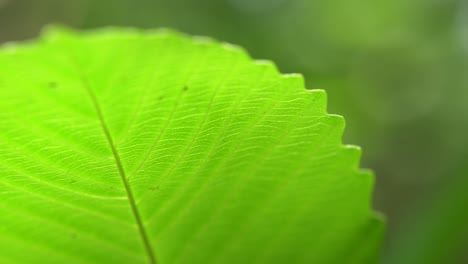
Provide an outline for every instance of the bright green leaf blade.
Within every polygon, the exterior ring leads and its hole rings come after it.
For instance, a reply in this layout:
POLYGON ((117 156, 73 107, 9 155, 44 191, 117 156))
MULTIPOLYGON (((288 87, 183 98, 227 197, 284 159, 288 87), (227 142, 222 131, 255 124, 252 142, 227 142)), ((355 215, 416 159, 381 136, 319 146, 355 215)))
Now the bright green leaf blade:
POLYGON ((373 176, 358 169, 360 149, 341 145, 343 118, 326 114, 326 97, 324 91, 306 91, 299 75, 280 75, 271 63, 254 61, 239 48, 201 38, 190 38, 168 31, 146 32, 118 29, 82 34, 50 29, 40 42, 4 47, 0 53, 0 243, 0 261, 8 263, 38 263, 46 259, 48 263, 146 263, 156 259, 158 263, 371 263, 377 261, 382 227, 369 208, 373 176))

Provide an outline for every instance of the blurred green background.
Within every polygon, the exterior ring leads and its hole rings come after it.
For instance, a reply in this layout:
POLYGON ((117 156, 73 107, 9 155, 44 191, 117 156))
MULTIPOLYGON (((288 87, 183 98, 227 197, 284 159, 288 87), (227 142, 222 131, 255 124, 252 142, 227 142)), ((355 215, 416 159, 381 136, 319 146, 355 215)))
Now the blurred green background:
POLYGON ((363 166, 373 169, 376 174, 374 207, 386 215, 388 222, 387 233, 382 255, 382 263, 468 263, 468 11, 468 1, 462 0, 191 0, 0 0, 0 42, 16 41, 36 37, 42 26, 51 23, 59 23, 78 28, 93 28, 105 26, 130 26, 143 28, 170 27, 191 34, 209 36, 245 47, 254 58, 273 60, 283 73, 296 72, 305 74, 307 89, 325 89, 329 96, 329 112, 344 115, 348 123, 343 142, 363 146, 363 166))

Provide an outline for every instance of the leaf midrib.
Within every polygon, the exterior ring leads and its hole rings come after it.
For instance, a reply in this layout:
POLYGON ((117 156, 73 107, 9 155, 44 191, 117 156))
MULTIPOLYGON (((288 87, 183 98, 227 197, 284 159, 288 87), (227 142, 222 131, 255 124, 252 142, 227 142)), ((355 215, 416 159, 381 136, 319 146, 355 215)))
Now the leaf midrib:
POLYGON ((107 125, 105 121, 104 116, 97 98, 90 86, 88 81, 84 74, 81 73, 81 78, 85 88, 91 100, 94 107, 107 141, 111 148, 115 163, 117 168, 123 184, 125 188, 126 194, 139 231, 141 237, 146 251, 148 259, 150 264, 156 264, 156 258, 154 252, 152 248, 145 228, 136 204, 135 199, 122 164, 120 156, 118 151, 115 145, 107 125))

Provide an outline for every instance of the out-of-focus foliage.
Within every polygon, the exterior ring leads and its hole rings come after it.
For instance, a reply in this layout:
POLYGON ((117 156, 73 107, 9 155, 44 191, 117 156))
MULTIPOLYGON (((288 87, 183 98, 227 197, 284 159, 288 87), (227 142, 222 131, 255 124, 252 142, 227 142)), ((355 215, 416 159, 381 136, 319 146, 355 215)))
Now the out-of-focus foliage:
POLYGON ((415 263, 435 264, 444 263, 468 263, 468 256, 466 253, 466 246, 468 243, 468 211, 466 209, 468 198, 467 185, 468 187, 468 168, 466 164, 460 168, 457 168, 453 173, 459 175, 447 183, 443 183, 442 191, 438 194, 432 197, 427 197, 429 201, 413 208, 418 212, 418 218, 408 219, 408 224, 401 227, 402 234, 395 245, 394 254, 389 256, 387 260, 388 263, 410 264, 415 263))
MULTIPOLYGON (((384 1, 358 0, 141 0, 122 0, 82 1, 71 1, 80 8, 75 8, 77 20, 60 20, 79 27, 96 27, 110 25, 126 25, 142 27, 168 26, 193 34, 207 35, 242 45, 256 58, 263 58, 275 60, 283 72, 304 72, 308 88, 324 88, 329 93, 329 112, 344 114, 347 120, 346 142, 363 146, 365 165, 375 170, 377 175, 377 207, 384 211, 389 219, 387 255, 395 255, 399 238, 409 231, 404 228, 410 220, 424 221, 417 207, 431 207, 447 182, 458 181, 458 177, 467 177, 458 170, 468 159, 464 151, 468 145, 468 19, 468 0, 406 0, 384 1)), ((58 1, 30 1, 25 2, 40 2, 48 8, 24 11, 26 7, 18 7, 17 1, 10 1, 0 9, 0 19, 6 14, 15 14, 16 21, 34 21, 35 16, 45 15, 43 10, 54 10, 59 6, 58 1)), ((5 26, 1 23, 2 33, 8 28, 13 31, 15 25, 5 26)), ((448 202, 433 208, 452 207, 448 202)), ((431 237, 429 233, 425 239, 437 241, 437 236, 431 237)), ((68 10, 61 8, 63 14, 68 10)))

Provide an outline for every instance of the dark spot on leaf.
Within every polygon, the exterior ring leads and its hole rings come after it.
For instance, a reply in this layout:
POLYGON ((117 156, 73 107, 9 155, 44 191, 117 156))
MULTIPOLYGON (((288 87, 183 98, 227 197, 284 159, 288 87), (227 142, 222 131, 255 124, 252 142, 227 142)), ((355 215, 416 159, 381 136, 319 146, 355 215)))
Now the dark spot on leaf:
POLYGON ((54 89, 58 88, 58 83, 53 81, 50 81, 48 84, 49 88, 54 89))
POLYGON ((160 100, 164 99, 163 98, 163 96, 161 96, 157 99, 160 100))
POLYGON ((187 91, 188 89, 187 85, 186 87, 185 85, 183 88, 183 91, 187 91))
POLYGON ((159 190, 159 186, 157 186, 149 188, 152 192, 153 191, 159 190))

